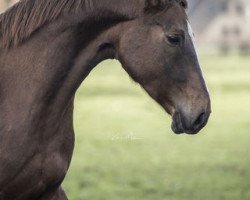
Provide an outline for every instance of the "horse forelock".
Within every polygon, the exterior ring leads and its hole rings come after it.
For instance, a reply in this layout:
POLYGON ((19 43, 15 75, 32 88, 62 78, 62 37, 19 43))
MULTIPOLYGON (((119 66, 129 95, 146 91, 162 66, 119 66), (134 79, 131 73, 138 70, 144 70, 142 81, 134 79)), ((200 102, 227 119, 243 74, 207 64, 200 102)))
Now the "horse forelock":
POLYGON ((79 9, 92 10, 94 6, 92 0, 21 0, 5 12, 0 15, 0 48, 6 48, 17 45, 29 37, 32 33, 45 24, 56 19, 63 12, 77 11, 79 9))
POLYGON ((148 12, 152 11, 163 10, 167 8, 172 7, 170 6, 174 4, 172 3, 176 3, 176 2, 180 4, 180 5, 186 9, 188 5, 187 0, 145 0, 145 11, 148 12))

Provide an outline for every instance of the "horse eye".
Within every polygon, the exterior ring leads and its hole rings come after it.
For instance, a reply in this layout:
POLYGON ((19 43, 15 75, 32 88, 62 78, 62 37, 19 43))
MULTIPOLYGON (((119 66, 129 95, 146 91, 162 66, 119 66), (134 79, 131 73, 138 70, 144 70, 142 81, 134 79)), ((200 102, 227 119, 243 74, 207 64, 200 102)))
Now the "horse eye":
POLYGON ((188 5, 187 7, 187 2, 183 1, 181 1, 180 4, 180 6, 186 9, 187 9, 188 5))
POLYGON ((167 38, 167 40, 170 45, 177 46, 181 44, 182 40, 181 36, 177 35, 168 35, 167 38))

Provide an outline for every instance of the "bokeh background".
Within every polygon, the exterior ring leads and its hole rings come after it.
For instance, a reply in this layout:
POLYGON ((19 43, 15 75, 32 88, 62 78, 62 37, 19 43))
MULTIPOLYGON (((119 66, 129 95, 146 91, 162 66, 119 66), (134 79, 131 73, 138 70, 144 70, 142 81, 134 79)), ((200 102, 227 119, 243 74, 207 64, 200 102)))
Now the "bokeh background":
MULTIPOLYGON (((195 136, 182 135, 178 136, 172 133, 170 127, 171 120, 163 110, 152 100, 145 93, 140 87, 131 81, 118 62, 112 61, 107 61, 100 64, 83 83, 76 96, 74 120, 76 139, 75 149, 71 167, 63 185, 68 195, 71 200, 179 200, 250 200, 250 194, 250 4, 249 0, 189 0, 189 8, 188 12, 196 37, 200 60, 211 95, 213 112, 206 128, 199 134, 195 136)), ((2 11, 11 5, 11 1, 0 0, 0 7, 2 11)))

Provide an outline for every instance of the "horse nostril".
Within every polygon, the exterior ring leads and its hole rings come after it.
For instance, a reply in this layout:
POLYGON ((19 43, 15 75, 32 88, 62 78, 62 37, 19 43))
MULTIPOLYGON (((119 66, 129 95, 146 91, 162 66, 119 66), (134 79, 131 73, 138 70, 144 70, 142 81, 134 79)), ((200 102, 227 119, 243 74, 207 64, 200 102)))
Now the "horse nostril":
POLYGON ((205 112, 202 112, 195 121, 193 125, 195 126, 193 127, 196 127, 202 125, 204 123, 205 115, 206 115, 205 112))

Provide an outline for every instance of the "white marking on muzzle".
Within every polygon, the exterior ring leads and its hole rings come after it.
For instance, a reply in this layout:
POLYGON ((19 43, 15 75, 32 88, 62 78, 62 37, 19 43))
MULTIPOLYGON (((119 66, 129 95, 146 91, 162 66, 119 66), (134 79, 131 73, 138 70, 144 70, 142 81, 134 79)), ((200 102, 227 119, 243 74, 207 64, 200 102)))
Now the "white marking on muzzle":
MULTIPOLYGON (((194 48, 196 53, 196 46, 194 34, 191 26, 188 20, 187 19, 188 33, 190 35, 194 48)), ((200 68, 202 72, 203 75, 203 71, 200 65, 200 68)), ((209 91, 209 90, 206 84, 207 91, 209 91)))

